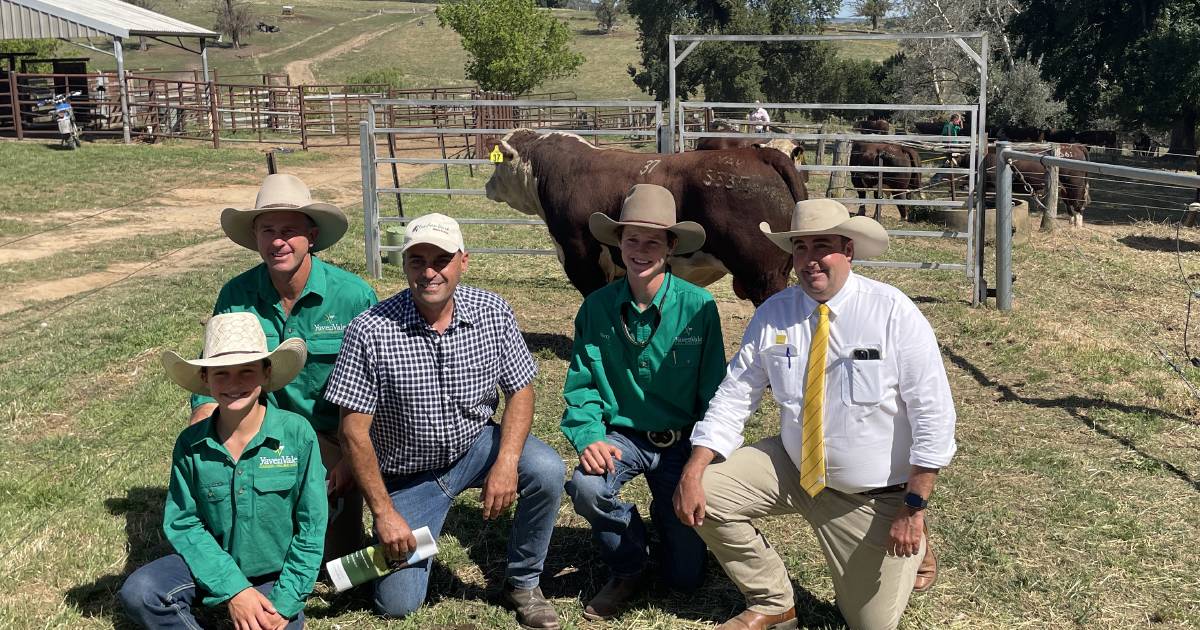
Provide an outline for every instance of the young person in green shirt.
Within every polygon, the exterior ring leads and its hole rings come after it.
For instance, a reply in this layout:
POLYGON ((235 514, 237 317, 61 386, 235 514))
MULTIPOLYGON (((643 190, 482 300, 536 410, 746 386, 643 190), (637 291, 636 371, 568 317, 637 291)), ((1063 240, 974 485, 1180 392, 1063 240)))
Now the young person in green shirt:
POLYGON ((120 598, 131 619, 146 628, 200 628, 192 610, 197 595, 204 606, 225 605, 236 628, 269 630, 302 628, 304 601, 314 584, 321 561, 327 514, 324 483, 325 475, 314 431, 305 418, 269 405, 265 397, 294 379, 306 361, 304 341, 289 338, 268 353, 266 338, 257 318, 248 312, 213 316, 206 326, 203 358, 189 361, 172 352, 163 353, 163 364, 172 380, 190 391, 215 397, 217 408, 210 417, 183 430, 175 444, 162 528, 176 553, 151 562, 132 573, 120 590, 120 598))
POLYGON ((666 257, 698 250, 705 240, 704 228, 692 221, 676 222, 676 204, 671 192, 659 185, 634 185, 623 203, 620 222, 598 212, 589 221, 590 232, 602 243, 618 247, 627 275, 586 297, 576 316, 573 354, 564 386, 565 409, 560 428, 579 453, 580 463, 565 487, 577 512, 591 524, 595 541, 612 575, 609 581, 585 606, 584 617, 602 620, 616 615, 639 589, 648 557, 647 533, 636 506, 619 499, 621 486, 644 473, 652 495, 650 511, 659 533, 663 582, 675 590, 692 591, 702 583, 707 553, 703 541, 673 513, 672 497, 689 453, 691 426, 704 416, 707 404, 724 376, 726 366, 721 327, 715 302, 707 291, 671 274, 666 257))
MULTIPOLYGON (((267 336, 269 350, 286 338, 299 338, 305 342, 309 358, 297 378, 269 396, 277 408, 304 416, 317 432, 322 460, 328 472, 329 511, 331 516, 326 539, 326 560, 342 556, 363 547, 363 500, 343 454, 338 436, 339 408, 325 400, 323 394, 342 343, 344 330, 351 320, 378 301, 375 292, 361 277, 318 259, 314 253, 331 247, 347 230, 347 218, 337 206, 313 201, 308 186, 292 174, 271 174, 264 180, 253 209, 226 208, 221 215, 221 227, 232 241, 259 254, 263 262, 230 280, 220 291, 212 314, 244 311, 256 314, 267 336)), ((196 395, 192 399, 192 423, 208 417, 216 406, 211 397, 196 395)))

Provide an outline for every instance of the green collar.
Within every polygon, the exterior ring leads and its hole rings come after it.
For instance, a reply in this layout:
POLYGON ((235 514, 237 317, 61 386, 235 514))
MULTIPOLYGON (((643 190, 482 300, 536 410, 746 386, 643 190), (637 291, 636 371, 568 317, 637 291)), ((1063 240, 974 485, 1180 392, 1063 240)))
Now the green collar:
MULTIPOLYGON (((257 433, 251 439, 243 450, 243 453, 249 452, 260 445, 265 444, 271 448, 278 448, 281 442, 281 434, 276 410, 272 405, 267 404, 262 425, 257 433)), ((216 431, 217 420, 219 413, 219 407, 206 422, 208 422, 207 430, 199 434, 192 444, 193 448, 203 443, 210 448, 219 452, 225 452, 216 431)))
MULTIPOLYGON (((650 306, 646 309, 655 308, 661 312, 670 292, 669 289, 673 276, 669 270, 664 272, 663 281, 651 302, 650 306)), ((627 275, 618 290, 617 300, 618 304, 623 305, 628 303, 633 310, 634 314, 638 312, 636 303, 633 298, 627 275)))
MULTIPOLYGON (((305 286, 297 300, 298 303, 311 293, 323 298, 327 294, 328 280, 327 264, 322 261, 314 255, 309 254, 311 263, 309 276, 305 286)), ((281 301, 279 294, 272 282, 265 261, 259 265, 258 282, 258 288, 260 296, 266 303, 277 304, 281 301)))

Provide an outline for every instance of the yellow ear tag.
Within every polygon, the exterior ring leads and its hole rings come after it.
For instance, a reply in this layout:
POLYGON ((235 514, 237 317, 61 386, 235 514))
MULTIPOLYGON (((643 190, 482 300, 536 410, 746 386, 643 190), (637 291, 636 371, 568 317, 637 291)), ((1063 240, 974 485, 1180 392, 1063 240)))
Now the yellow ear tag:
POLYGON ((499 145, 496 145, 491 153, 490 152, 489 158, 492 163, 502 163, 504 159, 503 155, 500 149, 499 145))
POLYGON ((787 343, 787 338, 785 334, 781 333, 777 333, 775 339, 775 344, 782 345, 787 343))

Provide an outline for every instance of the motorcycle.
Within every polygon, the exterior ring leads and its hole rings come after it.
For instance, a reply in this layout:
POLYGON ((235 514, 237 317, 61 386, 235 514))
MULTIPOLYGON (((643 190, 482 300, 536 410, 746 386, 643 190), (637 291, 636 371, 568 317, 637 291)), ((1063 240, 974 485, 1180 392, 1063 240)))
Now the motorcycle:
POLYGON ((50 99, 40 101, 38 105, 52 105, 56 120, 61 141, 61 145, 69 149, 74 150, 81 147, 81 135, 75 119, 74 111, 69 98, 81 95, 80 90, 63 95, 56 94, 50 99))

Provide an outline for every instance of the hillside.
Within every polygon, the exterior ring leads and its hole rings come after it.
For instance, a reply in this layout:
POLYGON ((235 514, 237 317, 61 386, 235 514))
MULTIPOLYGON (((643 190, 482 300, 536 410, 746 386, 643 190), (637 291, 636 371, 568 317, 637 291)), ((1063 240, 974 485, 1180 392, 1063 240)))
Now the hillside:
MULTIPOLYGON (((455 32, 439 26, 432 12, 436 4, 356 0, 306 1, 253 3, 255 19, 279 27, 279 33, 251 32, 240 49, 229 47, 210 48, 209 65, 221 77, 243 74, 287 73, 319 83, 344 83, 369 70, 396 69, 408 88, 467 84, 464 74, 466 56, 455 32), (282 16, 280 7, 284 4, 295 6, 294 16, 282 16)), ((646 98, 628 76, 627 68, 639 61, 637 30, 628 18, 613 34, 601 34, 590 11, 554 11, 567 20, 575 35, 573 44, 587 59, 576 76, 545 83, 543 91, 573 91, 581 98, 646 98)), ((140 51, 135 44, 127 45, 126 66, 130 69, 187 69, 200 67, 199 55, 150 40, 147 51, 140 51)), ((156 10, 199 26, 212 27, 207 0, 183 0, 179 2, 160 2, 156 10)), ((846 47, 846 56, 881 60, 896 50, 893 42, 859 42, 846 47)), ((102 55, 92 55, 93 68, 112 69, 116 62, 102 55)), ((69 45, 61 49, 76 54, 69 45)), ((193 49, 195 42, 184 42, 193 49)))

